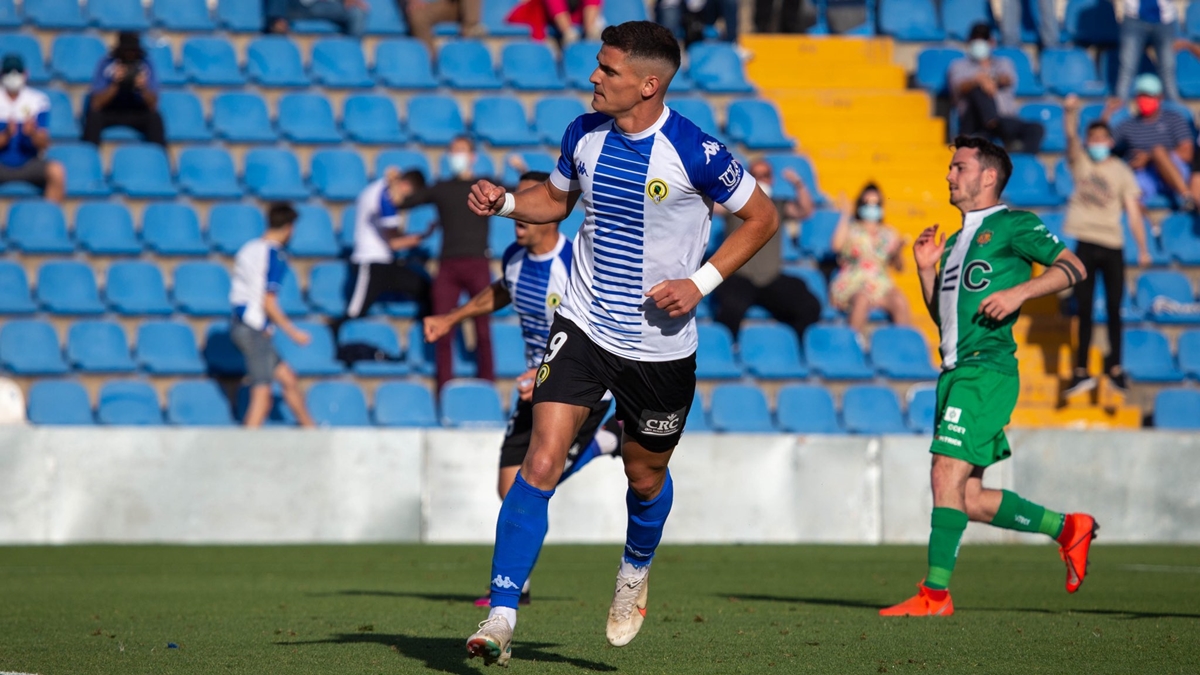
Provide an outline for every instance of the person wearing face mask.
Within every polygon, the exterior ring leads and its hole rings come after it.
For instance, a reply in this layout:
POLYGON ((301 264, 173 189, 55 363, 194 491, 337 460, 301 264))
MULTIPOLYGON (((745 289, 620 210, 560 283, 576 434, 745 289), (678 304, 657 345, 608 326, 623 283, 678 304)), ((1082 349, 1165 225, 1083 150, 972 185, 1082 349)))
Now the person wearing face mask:
POLYGON ((0 95, 0 118, 4 125, 0 130, 0 184, 17 181, 29 183, 41 188, 46 199, 61 204, 65 194, 65 169, 60 163, 41 159, 41 153, 51 145, 48 130, 50 103, 46 94, 26 86, 27 77, 24 62, 18 54, 6 54, 0 62, 0 83, 5 91, 0 95))
MULTIPOLYGON (((1135 114, 1116 125, 1114 132, 1114 152, 1124 159, 1133 170, 1142 193, 1143 203, 1157 196, 1164 196, 1184 211, 1195 210, 1188 186, 1195 145, 1189 123, 1183 115, 1169 108, 1163 108, 1163 86, 1161 80, 1153 74, 1144 74, 1135 79, 1135 114)), ((1119 103, 1110 102, 1103 116, 1106 121, 1116 110, 1119 103)))
POLYGON ((1123 212, 1128 218, 1131 232, 1137 245, 1139 266, 1147 266, 1151 263, 1139 200, 1141 192, 1133 172, 1124 162, 1112 155, 1113 137, 1106 122, 1097 119, 1088 125, 1084 144, 1078 134, 1080 100, 1072 94, 1064 102, 1064 124, 1067 140, 1067 158, 1075 187, 1067 208, 1064 232, 1078 241, 1076 253, 1086 272, 1086 277, 1075 286, 1074 294, 1078 305, 1078 338, 1074 373, 1062 393, 1067 397, 1094 389, 1098 381, 1089 376, 1087 369, 1092 333, 1096 274, 1102 276, 1105 285, 1108 331, 1110 349, 1105 361, 1105 370, 1114 386, 1122 390, 1128 389, 1121 365, 1122 329, 1121 306, 1125 290, 1124 235, 1121 218, 1123 212))
MULTIPOLYGON (((438 215, 436 226, 442 228, 443 240, 438 269, 432 288, 432 312, 438 315, 453 311, 462 292, 474 297, 492 284, 488 255, 489 217, 475 214, 468 208, 468 199, 475 176, 476 155, 472 139, 460 136, 451 142, 443 167, 443 179, 425 188, 416 190, 396 206, 402 210, 425 204, 435 205, 438 215)), ((486 316, 475 317, 477 377, 488 380, 495 379, 489 322, 486 316)), ((452 332, 435 343, 436 374, 439 390, 452 376, 452 342, 454 336, 452 332)))
POLYGON ((1015 92, 1017 80, 1015 66, 1009 58, 993 56, 994 43, 989 26, 983 22, 972 26, 967 49, 968 56, 956 59, 949 65, 947 77, 949 90, 959 116, 960 134, 1001 140, 1012 152, 1035 153, 1039 151, 1044 133, 1041 124, 1019 119, 1015 92))
POLYGON ((881 308, 889 313, 895 325, 903 326, 911 324, 910 308, 907 300, 888 275, 887 268, 891 267, 898 271, 903 269, 901 253, 904 241, 896 231, 883 223, 884 210, 881 192, 875 184, 869 183, 862 189, 852 211, 847 204, 843 204, 842 216, 833 234, 832 247, 839 257, 839 270, 830 288, 830 300, 836 308, 849 314, 849 326, 861 335, 872 309, 881 308))
POLYGON ((157 109, 159 87, 152 66, 146 59, 139 35, 135 32, 121 32, 110 55, 102 59, 97 65, 89 94, 83 140, 96 145, 100 143, 103 130, 113 126, 127 126, 138 130, 147 142, 166 145, 163 120, 157 109))

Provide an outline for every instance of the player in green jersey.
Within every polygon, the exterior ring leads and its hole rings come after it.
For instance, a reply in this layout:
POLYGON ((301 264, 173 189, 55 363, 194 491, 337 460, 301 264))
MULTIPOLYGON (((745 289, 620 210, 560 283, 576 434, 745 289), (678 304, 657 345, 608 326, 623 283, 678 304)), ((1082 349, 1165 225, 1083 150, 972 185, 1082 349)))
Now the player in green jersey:
POLYGON ((927 306, 940 332, 943 369, 937 384, 936 428, 931 450, 933 454, 931 479, 934 503, 928 552, 929 570, 915 597, 879 612, 884 616, 947 616, 954 612, 948 589, 962 534, 970 520, 1008 529, 1043 533, 1058 540, 1067 569, 1067 591, 1076 591, 1086 575, 1088 550, 1098 528, 1089 514, 1058 514, 1007 491, 985 489, 981 482, 986 468, 1012 454, 1004 430, 1018 399, 1019 385, 1013 326, 1025 301, 1061 291, 1079 282, 1085 274, 1083 265, 1032 212, 1010 210, 998 200, 1013 170, 1006 151, 982 138, 958 137, 947 178, 951 203, 963 213, 962 228, 947 239, 935 225, 923 231, 912 247, 927 306), (1034 262, 1048 267, 1042 275, 1031 277, 1034 262))

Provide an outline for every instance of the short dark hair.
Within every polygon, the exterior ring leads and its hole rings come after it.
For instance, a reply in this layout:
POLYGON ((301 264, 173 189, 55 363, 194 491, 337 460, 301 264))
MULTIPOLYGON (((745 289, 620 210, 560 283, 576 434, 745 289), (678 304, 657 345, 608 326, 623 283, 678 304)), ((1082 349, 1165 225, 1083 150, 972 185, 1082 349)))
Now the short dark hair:
POLYGON ((1088 124, 1084 135, 1088 134, 1095 129, 1101 129, 1107 133, 1112 138, 1112 130, 1108 123, 1102 120, 1095 120, 1088 124))
POLYGON ((401 174, 401 179, 407 182, 415 189, 422 189, 426 187, 426 180, 423 172, 418 169, 410 169, 401 174))
POLYGON ((865 204, 865 198, 868 193, 873 191, 879 195, 881 207, 883 203, 883 193, 877 184, 873 182, 868 182, 861 190, 857 198, 855 212, 865 204))
POLYGON ((547 181, 550 177, 549 173, 542 171, 525 171, 519 178, 519 182, 529 181, 541 183, 547 181))
POLYGON ((677 72, 681 64, 681 55, 678 41, 668 28, 650 21, 629 21, 621 24, 606 27, 601 34, 602 44, 621 51, 630 57, 640 59, 656 60, 672 66, 672 73, 677 72))
POLYGON ((294 224, 298 217, 297 211, 289 204, 281 202, 277 202, 270 205, 268 209, 268 228, 272 230, 279 229, 294 224))
POLYGON ((968 148, 977 150, 980 164, 986 169, 994 169, 997 173, 997 195, 1002 194, 1013 171, 1012 161, 1005 150, 985 138, 974 136, 959 136, 954 139, 953 148, 958 149, 968 148))
POLYGON ((986 40, 991 40, 992 32, 990 25, 985 22, 978 22, 972 25, 968 37, 968 41, 971 41, 979 39, 986 40))

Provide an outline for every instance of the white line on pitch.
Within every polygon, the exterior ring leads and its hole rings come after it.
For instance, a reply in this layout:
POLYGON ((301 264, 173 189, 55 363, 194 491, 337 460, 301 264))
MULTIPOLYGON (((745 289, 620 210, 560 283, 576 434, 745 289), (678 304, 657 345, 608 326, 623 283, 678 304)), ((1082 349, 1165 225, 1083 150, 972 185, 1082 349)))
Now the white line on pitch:
POLYGON ((1200 566, 1183 566, 1161 565, 1135 564, 1130 564, 1126 565, 1117 565, 1119 569, 1132 571, 1174 573, 1200 574, 1200 566))

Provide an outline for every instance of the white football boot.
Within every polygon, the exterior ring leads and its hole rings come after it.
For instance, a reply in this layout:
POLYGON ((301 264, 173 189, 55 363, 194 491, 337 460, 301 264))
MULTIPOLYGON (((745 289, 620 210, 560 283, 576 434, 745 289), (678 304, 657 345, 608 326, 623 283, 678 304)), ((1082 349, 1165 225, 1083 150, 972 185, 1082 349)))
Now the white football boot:
POLYGON ((482 657, 485 665, 495 664, 506 668, 511 656, 511 645, 513 630, 508 621, 502 616, 497 615, 490 617, 479 624, 479 630, 469 637, 466 643, 466 647, 471 659, 477 656, 482 657))
POLYGON ((609 644, 618 647, 625 646, 635 638, 643 624, 647 608, 649 566, 639 569, 622 564, 618 571, 615 592, 608 616, 606 635, 609 644))

